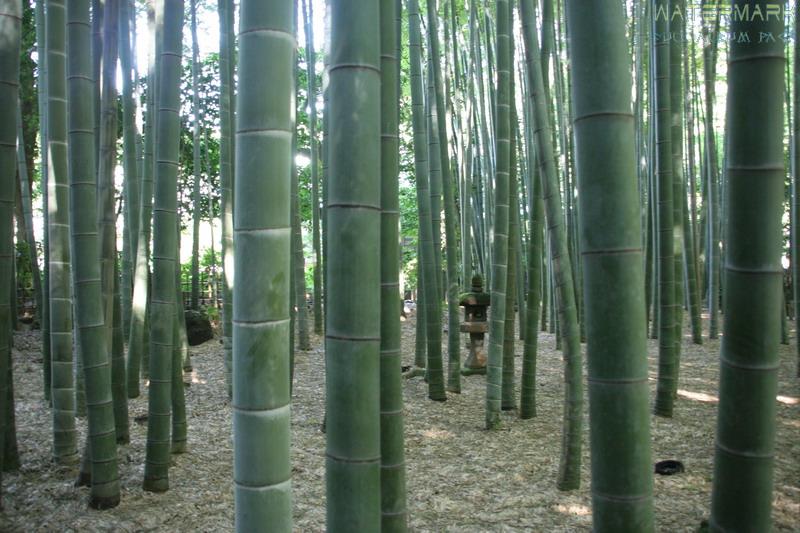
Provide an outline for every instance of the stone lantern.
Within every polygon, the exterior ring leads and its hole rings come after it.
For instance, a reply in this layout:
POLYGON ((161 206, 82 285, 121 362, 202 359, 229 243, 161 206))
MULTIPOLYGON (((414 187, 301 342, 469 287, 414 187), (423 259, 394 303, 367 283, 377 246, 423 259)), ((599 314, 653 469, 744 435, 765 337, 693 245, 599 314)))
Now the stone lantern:
POLYGON ((464 321, 460 327, 460 331, 470 333, 469 354, 465 363, 464 374, 469 374, 485 372, 487 356, 484 347, 485 334, 488 330, 487 309, 490 304, 490 294, 483 290, 483 278, 477 273, 472 279, 470 292, 461 294, 459 305, 464 307, 464 321))

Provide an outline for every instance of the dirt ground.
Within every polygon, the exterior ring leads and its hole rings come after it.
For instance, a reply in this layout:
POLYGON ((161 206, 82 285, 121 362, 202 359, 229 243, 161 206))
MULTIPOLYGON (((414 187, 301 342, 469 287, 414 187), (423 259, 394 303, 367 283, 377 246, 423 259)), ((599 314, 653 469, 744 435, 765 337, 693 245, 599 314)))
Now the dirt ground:
MULTIPOLYGON (((522 422, 514 412, 503 413, 503 429, 491 433, 483 430, 485 383, 483 375, 463 378, 462 394, 449 394, 447 403, 428 401, 425 383, 418 377, 404 383, 409 522, 412 531, 451 532, 506 531, 581 531, 591 529, 588 440, 585 434, 581 490, 562 493, 554 487, 560 451, 563 387, 561 355, 555 351, 553 335, 540 334, 537 418, 522 422)), ((225 391, 221 343, 217 339, 191 349, 194 371, 186 376, 189 453, 174 457, 168 493, 155 495, 142 490, 146 424, 135 423, 133 417, 146 414, 146 387, 143 396, 130 402, 131 444, 119 447, 122 501, 119 507, 108 511, 87 510, 87 488, 73 488, 75 471, 52 464, 50 412, 43 400, 39 332, 17 333, 13 350, 18 436, 22 466, 20 471, 2 475, 4 512, 0 513, 0 531, 216 531, 233 529, 232 455, 230 410, 225 391)), ((719 341, 707 341, 701 346, 692 345, 687 331, 683 344, 679 392, 674 419, 652 417, 653 461, 675 458, 685 463, 685 473, 667 477, 655 476, 655 507, 657 530, 667 532, 693 531, 709 513, 716 405, 719 341)), ((296 531, 323 531, 325 515, 324 461, 325 439, 319 430, 323 415, 324 368, 320 337, 312 338, 313 350, 298 353, 293 403, 293 458, 294 522, 296 531)), ((778 422, 773 503, 774 530, 800 532, 800 381, 795 377, 796 355, 793 337, 791 346, 782 346, 777 407, 778 422)), ((404 365, 413 362, 414 316, 403 323, 404 365)), ((651 390, 655 392, 657 343, 649 340, 651 390)), ((83 440, 85 422, 78 420, 83 440)), ((522 354, 522 342, 517 343, 517 354, 522 354)), ((517 358, 517 372, 520 376, 521 358, 517 358)))

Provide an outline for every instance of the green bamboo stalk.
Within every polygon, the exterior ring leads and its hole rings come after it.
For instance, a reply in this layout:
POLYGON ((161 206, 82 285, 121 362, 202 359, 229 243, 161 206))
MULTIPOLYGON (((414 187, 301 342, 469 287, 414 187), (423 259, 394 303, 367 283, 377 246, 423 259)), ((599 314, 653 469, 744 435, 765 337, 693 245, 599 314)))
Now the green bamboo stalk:
MULTIPOLYGON (((320 168, 322 186, 321 199, 320 232, 323 262, 322 283, 322 297, 324 304, 324 313, 327 313, 328 292, 327 288, 328 278, 327 269, 324 264, 328 257, 328 229, 327 208, 328 202, 329 150, 330 145, 329 134, 329 113, 323 112, 321 121, 322 129, 320 168)), ((328 109, 329 103, 329 83, 328 74, 329 54, 325 53, 323 57, 323 68, 321 89, 324 109, 328 109)), ((324 4, 325 9, 324 18, 324 34, 327 38, 330 34, 330 26, 331 18, 330 14, 331 6, 330 1, 326 0, 324 4)), ((326 321, 323 321, 323 334, 326 326, 326 321)), ((324 432, 325 418, 321 426, 324 432)))
MULTIPOLYGON (((778 348, 782 286, 782 216, 784 196, 783 110, 784 70, 784 44, 780 38, 759 43, 730 42, 728 66, 726 191, 729 204, 726 225, 724 331, 720 354, 720 383, 710 525, 712 531, 770 531, 771 521, 777 382, 779 362, 778 348)), ((784 23, 781 15, 765 19, 733 17, 731 24, 733 35, 749 32, 753 35, 783 35, 784 23)), ((749 1, 744 6, 765 12, 772 7, 783 8, 786 4, 749 1)))
MULTIPOLYGON (((16 260, 12 262, 12 271, 9 301, 10 311, 10 326, 12 338, 13 338, 13 332, 17 330, 19 321, 17 306, 17 269, 16 260)), ((18 203, 16 200, 17 195, 15 194, 15 210, 18 203)), ((20 218, 16 217, 16 222, 20 222, 20 218)), ((16 181, 16 174, 15 176, 15 183, 16 181)), ((15 190, 16 192, 16 184, 15 186, 15 190)))
POLYGON ((178 223, 175 229, 176 236, 175 279, 176 298, 174 309, 171 381, 171 406, 172 410, 171 427, 171 446, 170 450, 172 454, 181 454, 188 452, 186 411, 183 378, 183 365, 188 356, 188 345, 185 341, 185 323, 183 295, 180 280, 181 273, 180 260, 180 224, 178 223))
POLYGON ((581 234, 581 251, 586 312, 588 376, 589 389, 593 527, 595 531, 624 532, 653 531, 653 488, 648 405, 649 386, 646 341, 647 324, 642 310, 644 303, 644 273, 642 268, 641 225, 634 145, 634 117, 631 110, 631 77, 623 8, 618 4, 571 1, 566 5, 572 57, 574 120, 581 234))
POLYGON ((555 102, 556 106, 556 118, 554 124, 557 128, 558 144, 564 159, 563 172, 558 171, 558 158, 556 162, 557 175, 562 176, 564 195, 562 200, 566 227, 567 248, 572 274, 572 280, 580 340, 585 340, 581 271, 581 264, 578 258, 577 228, 575 202, 575 174, 573 168, 573 137, 571 129, 571 102, 568 97, 569 85, 569 69, 564 68, 562 56, 569 62, 568 26, 562 21, 563 10, 560 2, 556 4, 557 10, 554 18, 556 39, 553 57, 555 102))
POLYGON ((445 217, 445 249, 447 265, 447 278, 446 292, 448 308, 448 371, 447 390, 460 393, 460 354, 459 285, 458 244, 456 238, 456 212, 452 178, 450 169, 449 144, 446 123, 446 112, 438 33, 438 16, 436 10, 436 0, 428 0, 427 14, 429 43, 429 59, 434 89, 433 94, 429 94, 435 101, 431 102, 432 124, 437 129, 439 157, 441 173, 442 195, 445 217))
POLYGON ((235 40, 232 31, 234 11, 233 0, 218 0, 218 9, 220 25, 220 169, 222 250, 223 294, 222 325, 226 383, 228 387, 228 396, 232 398, 232 347, 231 342, 232 330, 233 248, 233 164, 234 145, 233 136, 234 127, 233 104, 233 73, 234 67, 231 62, 235 40))
POLYGON ((319 185, 317 132, 316 87, 316 56, 313 39, 313 2, 309 0, 303 0, 302 5, 305 24, 304 29, 306 40, 305 47, 308 85, 307 89, 309 110, 308 114, 310 147, 310 176, 312 187, 312 244, 314 256, 313 287, 314 333, 320 336, 323 332, 322 295, 322 261, 320 232, 319 185))
POLYGON ((426 74, 425 109, 428 147, 429 184, 431 211, 431 220, 433 235, 435 270, 437 278, 436 283, 438 291, 437 295, 441 299, 442 291, 446 281, 442 272, 441 229, 442 193, 441 162, 441 153, 439 147, 439 136, 435 111, 435 88, 433 74, 433 68, 431 64, 430 53, 428 53, 428 66, 426 74))
POLYGON ((102 50, 102 61, 100 134, 96 181, 97 193, 97 203, 96 222, 99 234, 100 263, 102 284, 102 297, 105 319, 106 341, 107 351, 112 345, 114 275, 116 262, 116 224, 114 176, 116 168, 117 156, 116 144, 118 128, 117 92, 115 86, 118 43, 117 32, 119 0, 106 0, 103 5, 102 50))
MULTIPOLYGON (((673 246, 675 299, 673 308, 675 333, 673 339, 674 345, 671 387, 673 399, 677 396, 680 368, 680 359, 683 333, 684 285, 685 280, 683 258, 684 240, 683 236, 684 182, 683 130, 686 126, 684 122, 683 105, 684 84, 683 77, 683 22, 681 17, 670 16, 669 31, 672 36, 670 40, 670 68, 669 72, 670 90, 672 171, 673 246)), ((670 0, 670 10, 685 11, 685 0, 670 0)))
POLYGON ((75 388, 73 375, 72 314, 72 295, 70 279, 69 222, 69 201, 67 177, 66 70, 66 31, 65 8, 63 0, 47 0, 46 23, 47 27, 48 97, 48 148, 50 164, 48 175, 48 219, 50 342, 51 349, 54 446, 54 459, 59 464, 75 464, 78 460, 75 424, 75 388))
POLYGON ((291 190, 292 214, 292 250, 293 259, 292 264, 293 278, 292 287, 294 300, 293 305, 297 336, 297 349, 307 352, 311 347, 309 333, 308 308, 306 300, 305 263, 300 206, 298 174, 296 166, 293 166, 291 190))
POLYGON ((126 368, 123 324, 121 294, 121 282, 118 264, 115 274, 114 299, 114 314, 112 326, 111 362, 111 391, 113 404, 116 441, 120 444, 126 444, 130 442, 129 420, 126 384, 126 368))
POLYGON ((333 533, 348 531, 379 531, 381 522, 379 389, 380 307, 380 216, 381 212, 380 155, 380 60, 379 1, 333 0, 331 4, 330 62, 329 67, 330 133, 327 217, 330 241, 326 266, 329 281, 326 320, 326 353, 327 443, 326 460, 327 529, 333 533))
MULTIPOLYGON (((298 305, 298 285, 297 278, 298 270, 296 266, 298 262, 297 248, 302 249, 302 244, 297 237, 299 232, 295 229, 299 227, 298 186, 297 165, 293 160, 291 164, 290 207, 291 233, 290 258, 290 300, 289 335, 290 339, 289 350, 289 368, 290 398, 293 389, 295 362, 298 305)), ((297 131, 292 134, 291 147, 291 153, 297 153, 297 131)), ((297 81, 297 55, 295 51, 294 68, 295 83, 297 81)), ((295 20, 297 15, 295 3, 294 12, 295 20)), ((294 30, 296 39, 297 30, 295 25, 294 30)))
MULTIPOLYGON (((97 166, 100 162, 100 146, 101 140, 100 127, 102 103, 101 96, 102 92, 100 80, 102 75, 103 33, 104 9, 104 0, 91 0, 92 23, 92 41, 91 50, 93 65, 93 80, 95 80, 93 103, 94 107, 95 161, 97 166)), ((78 359, 78 365, 80 365, 80 359, 78 359)), ((80 410, 80 401, 78 407, 80 410)))
POLYGON ((118 49, 122 79, 123 152, 124 192, 125 227, 123 245, 123 264, 121 268, 121 285, 120 289, 123 333, 127 341, 130 332, 134 267, 138 248, 139 200, 140 190, 136 140, 138 136, 135 119, 136 105, 134 98, 134 83, 139 80, 132 79, 132 53, 130 24, 131 14, 136 11, 130 0, 120 0, 118 15, 119 36, 118 49))
POLYGON ((51 362, 49 304, 49 253, 48 232, 49 222, 47 185, 49 172, 49 149, 47 121, 48 115, 47 106, 49 98, 47 88, 48 71, 47 65, 45 0, 36 0, 35 14, 36 26, 36 37, 38 61, 37 88, 39 119, 40 188, 42 193, 42 205, 44 233, 42 237, 43 256, 42 281, 42 296, 41 319, 44 397, 47 402, 51 405, 51 381, 52 377, 51 362))
POLYGON ((417 0, 409 0, 408 7, 409 32, 410 81, 412 101, 412 121, 414 144, 414 154, 420 239, 423 298, 424 314, 418 314, 418 320, 424 320, 426 324, 427 351, 426 374, 428 385, 428 398, 437 401, 446 401, 441 354, 441 315, 438 283, 439 277, 436 269, 431 202, 432 197, 429 191, 428 145, 423 96, 423 82, 422 78, 420 16, 417 0))
MULTIPOLYGON (((153 156, 155 128, 155 57, 151 53, 148 58, 148 90, 144 131, 143 162, 141 170, 141 189, 139 197, 139 214, 136 260, 133 282, 133 291, 128 356, 126 364, 127 392, 129 398, 139 397, 139 382, 140 368, 149 371, 149 364, 144 364, 149 348, 149 342, 145 342, 145 336, 149 330, 147 323, 149 296, 149 273, 151 224, 153 189, 153 156)), ((154 32, 154 11, 148 7, 148 33, 152 36, 154 32)))
POLYGON ((3 453, 2 472, 14 472, 19 471, 21 465, 18 446, 16 426, 16 421, 14 401, 13 372, 13 366, 11 356, 11 350, 7 351, 8 359, 6 381, 6 403, 4 416, 5 420, 4 427, 5 436, 3 444, 4 449, 3 453))
POLYGON ((267 2, 244 0, 241 4, 239 33, 240 45, 240 67, 236 153, 235 260, 235 269, 245 279, 234 286, 234 364, 233 368, 235 517, 237 531, 292 531, 290 444, 290 424, 289 323, 291 231, 290 199, 294 113, 294 52, 293 1, 267 2))
MULTIPOLYGON (((720 280, 720 252, 719 247, 720 225, 720 199, 718 191, 718 180, 716 138, 714 127, 714 108, 717 47, 721 9, 715 9, 714 25, 704 24, 703 30, 705 45, 703 51, 703 60, 705 103, 704 156, 706 171, 708 236, 707 241, 707 270, 709 326, 709 338, 714 339, 718 337, 718 312, 720 280)), ((703 0, 703 7, 709 4, 710 0, 703 0)))
MULTIPOLYGON (((571 265, 569 260, 568 243, 565 233, 563 212, 559 195, 551 133, 542 74, 543 68, 536 68, 541 64, 536 34, 528 24, 524 36, 528 69, 530 96, 533 100, 535 122, 538 126, 535 135, 540 172, 542 177, 542 187, 549 238, 554 288, 558 296, 558 321, 564 342, 565 382, 564 428, 558 482, 559 490, 570 490, 578 488, 580 484, 581 438, 582 426, 582 388, 580 338, 571 265)), ((532 8, 524 17, 532 17, 532 8)))
POLYGON ((694 344, 702 344, 701 293, 701 283, 699 259, 697 206, 695 142, 695 128, 697 121, 696 98, 691 97, 695 96, 696 78, 696 68, 689 68, 689 64, 695 62, 695 39, 693 26, 689 24, 688 32, 684 24, 684 41, 689 37, 689 42, 688 50, 683 62, 683 68, 685 84, 684 97, 684 115, 688 116, 685 143, 688 163, 687 167, 688 175, 683 187, 685 199, 688 194, 689 199, 684 201, 683 206, 684 260, 686 275, 688 280, 689 306, 692 336, 694 344))
MULTIPOLYGON (((422 262, 423 255, 420 241, 421 237, 421 232, 418 238, 417 255, 418 259, 417 268, 416 307, 414 362, 414 367, 403 375, 406 377, 415 377, 418 375, 423 375, 426 366, 427 350, 427 343, 426 332, 427 322, 425 318, 425 305, 424 284, 422 262), (409 375, 413 372, 415 376, 409 375)), ((418 215, 418 220, 422 219, 418 215)))
POLYGON ((510 8, 508 0, 496 0, 497 48, 497 86, 495 136, 495 194, 494 217, 494 241, 492 246, 491 307, 486 386, 486 417, 485 424, 487 429, 497 429, 500 423, 504 332, 506 311, 506 286, 507 282, 509 207, 510 138, 511 72, 512 60, 510 44, 510 8))
POLYGON ((400 265, 399 224, 399 113, 397 37, 399 26, 395 18, 396 0, 380 0, 381 90, 381 260, 380 274, 381 298, 380 394, 381 468, 381 532, 403 532, 407 530, 405 468, 403 428, 403 397, 401 373, 401 341, 399 269, 400 265))
MULTIPOLYGON (((501 410, 511 410, 516 408, 516 401, 514 384, 515 372, 515 337, 514 328, 517 278, 517 266, 519 222, 519 203, 517 187, 516 156, 516 145, 515 138, 512 134, 511 141, 511 161, 509 181, 509 229, 508 252, 508 267, 506 273, 506 289, 502 373, 501 390, 501 410)), ((511 112, 513 121, 516 113, 511 112)))
POLYGON ((148 426, 145 470, 143 488, 151 492, 165 492, 169 486, 171 397, 173 332, 175 297, 175 274, 177 207, 177 184, 179 125, 179 87, 181 68, 181 34, 183 14, 183 0, 176 0, 157 4, 156 23, 163 22, 159 48, 159 63, 156 125, 158 140, 155 153, 155 192, 153 208, 153 280, 151 304, 151 322, 150 387, 148 401, 148 426))
POLYGON ((200 124, 201 120, 201 113, 199 98, 199 49, 197 33, 197 0, 190 0, 190 14, 192 42, 192 83, 193 87, 192 98, 193 130, 193 177, 192 200, 192 219, 193 223, 191 265, 191 294, 190 305, 193 310, 199 309, 200 276, 199 268, 200 196, 200 182, 202 173, 200 124))
MULTIPOLYGON (((529 155, 526 177, 528 181, 530 222, 530 240, 528 246, 528 287, 526 305, 527 309, 525 326, 526 330, 523 352, 520 411, 520 418, 527 419, 536 416, 536 369, 538 345, 538 334, 541 304, 544 209, 541 180, 535 164, 533 144, 531 128, 526 128, 527 132, 526 139, 529 155)), ((520 10, 523 33, 536 31, 531 27, 535 22, 534 17, 527 15, 532 9, 531 0, 523 0, 520 5, 520 10)), ((532 107, 526 98, 526 108, 532 107)), ((525 114, 532 115, 530 110, 525 114)))
POLYGON ((690 207, 687 202, 687 186, 690 182, 685 181, 681 186, 682 204, 682 218, 683 254, 684 258, 682 268, 686 275, 692 336, 693 343, 698 345, 702 344, 702 326, 700 312, 700 299, 697 272, 698 267, 694 248, 695 248, 693 232, 693 226, 690 219, 690 207))
POLYGON ((0 212, 0 445, 0 465, 5 466, 5 452, 6 432, 10 430, 6 414, 10 401, 13 402, 13 396, 9 398, 8 379, 11 360, 10 356, 12 337, 10 324, 14 250, 13 237, 13 222, 17 141, 17 117, 20 112, 19 105, 19 67, 22 9, 21 0, 0 0, 0 33, 3 37, 0 41, 0 107, 6 111, 0 125, 0 212))
MULTIPOLYGON (((18 142, 16 151, 20 193, 19 198, 23 215, 24 239, 28 246, 30 264, 35 305, 35 320, 41 325, 41 314, 43 302, 41 276, 38 261, 38 255, 35 234, 34 235, 30 182, 24 142, 18 142)), ((23 134, 21 113, 18 113, 16 122, 17 138, 22 140, 23 134)))
POLYGON ((111 362, 101 289, 100 259, 98 255, 97 205, 94 141, 94 110, 93 105, 94 85, 90 53, 91 39, 90 4, 88 0, 69 0, 66 13, 67 21, 68 44, 71 51, 68 68, 69 136, 68 142, 70 227, 77 341, 85 377, 89 431, 86 444, 91 450, 91 480, 90 507, 99 509, 112 508, 119 504, 120 496, 114 413, 111 389, 111 362))
MULTIPOLYGON (((794 63, 794 79, 793 140, 792 205, 792 221, 791 262, 792 268, 793 290, 793 307, 796 332, 800 332, 800 242, 798 238, 800 230, 800 196, 798 192, 798 177, 800 173, 800 48, 800 26, 795 18, 794 63)), ((796 347, 798 360, 797 375, 800 376, 800 342, 796 342, 796 347)))
POLYGON ((670 29, 668 17, 668 2, 664 0, 654 0, 654 11, 655 23, 652 47, 655 77, 655 98, 652 107, 656 129, 656 180, 658 187, 658 233, 659 336, 658 380, 654 411, 659 416, 671 417, 674 403, 674 385, 677 381, 676 334, 680 341, 679 329, 675 326, 676 307, 683 303, 676 301, 675 278, 673 215, 673 169, 670 102, 670 44, 667 35, 670 29))

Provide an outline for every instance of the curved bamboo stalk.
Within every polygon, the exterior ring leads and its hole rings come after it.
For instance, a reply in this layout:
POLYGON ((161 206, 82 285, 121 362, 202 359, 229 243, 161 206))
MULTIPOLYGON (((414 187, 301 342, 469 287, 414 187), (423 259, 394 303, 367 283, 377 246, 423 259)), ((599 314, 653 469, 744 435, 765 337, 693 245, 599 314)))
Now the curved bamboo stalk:
MULTIPOLYGON (((554 290, 557 295, 558 324, 564 341, 565 385, 564 424, 558 482, 559 490, 570 490, 578 488, 580 483, 581 442, 583 393, 582 387, 580 338, 574 288, 562 207, 558 189, 558 181, 554 160, 554 154, 543 79, 543 68, 537 68, 541 63, 536 33, 528 22, 523 29, 528 67, 529 85, 534 107, 535 136, 549 238, 554 290)), ((532 9, 527 9, 524 18, 533 17, 532 9)))

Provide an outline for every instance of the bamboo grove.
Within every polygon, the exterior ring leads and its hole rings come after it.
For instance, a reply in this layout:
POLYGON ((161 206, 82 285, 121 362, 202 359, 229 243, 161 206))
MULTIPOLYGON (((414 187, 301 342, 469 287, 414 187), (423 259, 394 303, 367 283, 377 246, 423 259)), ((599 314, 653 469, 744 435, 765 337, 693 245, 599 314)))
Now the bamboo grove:
POLYGON ((140 488, 157 493, 168 491, 173 454, 192 453, 183 375, 191 370, 186 323, 190 314, 213 314, 221 330, 220 352, 232 420, 235 526, 238 531, 292 531, 292 401, 296 353, 321 342, 324 369, 326 526, 329 531, 407 531, 413 493, 407 492, 404 387, 422 379, 430 401, 443 402, 462 392, 464 379, 483 382, 485 411, 473 417, 490 434, 508 425, 536 424, 538 338, 553 333, 563 366, 561 456, 552 483, 564 492, 580 490, 585 416, 588 412, 592 521, 596 531, 655 531, 651 417, 679 418, 682 349, 719 338, 719 398, 708 526, 713 531, 768 531, 771 521, 779 343, 787 344, 798 317, 798 192, 800 98, 797 27, 792 4, 751 0, 602 0, 0 0, 0 421, 0 465, 17 465, 11 351, 21 280, 30 278, 34 324, 42 330, 42 400, 51 410, 53 462, 74 470, 94 509, 112 508, 121 502, 120 449, 131 440, 128 400, 147 396, 147 433, 140 488), (485 287, 488 310, 485 364, 468 366, 460 307, 477 282, 485 287), (401 351, 404 300, 416 300, 414 353, 401 351), (209 52, 199 25, 219 36, 209 52), (211 228, 210 250, 202 250, 201 227, 211 228), (648 338, 658 346, 648 359, 648 338))

